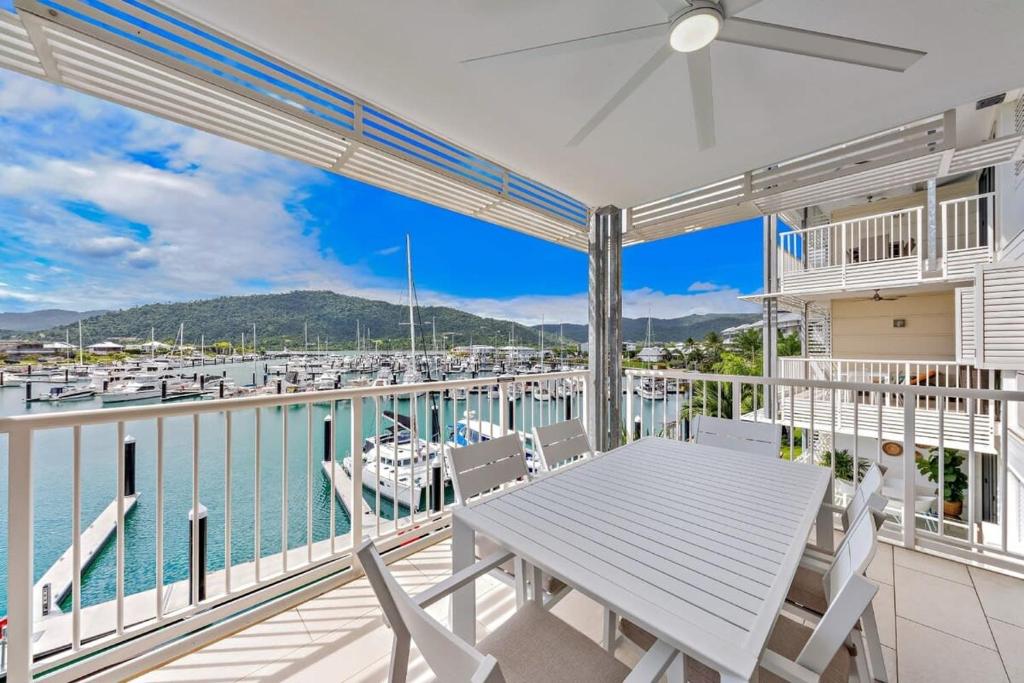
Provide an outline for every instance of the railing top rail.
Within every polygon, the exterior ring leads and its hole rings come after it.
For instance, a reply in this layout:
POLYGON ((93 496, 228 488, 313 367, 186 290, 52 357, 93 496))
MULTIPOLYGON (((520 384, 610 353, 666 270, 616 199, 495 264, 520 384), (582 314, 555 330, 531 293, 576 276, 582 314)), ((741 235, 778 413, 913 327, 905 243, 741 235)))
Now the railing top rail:
POLYGON ((330 390, 274 394, 157 405, 92 409, 54 413, 0 417, 0 433, 8 433, 18 428, 47 429, 149 419, 192 415, 326 402, 356 398, 366 398, 443 391, 447 389, 468 388, 487 384, 586 378, 587 370, 581 370, 514 376, 484 376, 473 378, 371 387, 352 387, 330 390))
POLYGON ((949 199, 939 202, 939 206, 956 203, 983 199, 996 196, 996 192, 992 191, 993 192, 981 193, 968 196, 949 199))
POLYGON ((973 363, 960 362, 953 359, 874 359, 852 358, 835 358, 787 356, 777 358, 781 362, 796 362, 851 363, 880 364, 952 365, 959 366, 969 366, 973 367, 973 363))
POLYGON ((920 385, 880 383, 862 383, 768 377, 753 375, 726 375, 675 370, 648 370, 628 369, 625 373, 630 376, 684 379, 693 381, 734 382, 789 387, 831 389, 843 391, 857 391, 881 393, 900 393, 917 396, 951 397, 995 401, 1024 401, 1024 391, 1012 391, 988 389, 973 389, 953 387, 935 387, 920 385))
POLYGON ((843 227, 850 224, 876 219, 906 214, 921 213, 923 210, 923 206, 914 206, 903 209, 853 218, 805 228, 792 227, 789 231, 778 233, 781 239, 784 235, 803 234, 830 228, 843 227))

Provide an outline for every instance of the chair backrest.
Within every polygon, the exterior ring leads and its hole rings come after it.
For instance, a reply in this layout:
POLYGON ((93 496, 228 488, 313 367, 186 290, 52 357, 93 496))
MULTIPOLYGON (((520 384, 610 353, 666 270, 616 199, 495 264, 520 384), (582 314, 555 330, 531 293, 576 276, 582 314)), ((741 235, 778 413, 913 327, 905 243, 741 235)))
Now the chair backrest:
POLYGON ((874 556, 877 545, 876 528, 872 514, 868 513, 860 516, 854 523, 837 550, 834 561, 825 575, 824 584, 828 598, 828 607, 795 662, 819 673, 823 673, 867 608, 877 591, 877 586, 865 578, 864 574, 874 556))
POLYGON ((560 465, 594 455, 582 422, 577 418, 541 427, 533 427, 533 444, 535 451, 539 453, 546 469, 551 471, 560 465))
POLYGON ((884 472, 888 469, 878 463, 872 463, 872 464, 859 482, 859 488, 865 488, 870 493, 880 493, 883 485, 884 472))
POLYGON ((781 424, 774 424, 718 418, 710 416, 699 415, 694 418, 693 427, 694 441, 699 444, 728 448, 741 451, 767 455, 778 459, 780 453, 781 437, 781 424))
POLYGON ((449 456, 455 493, 458 501, 464 503, 470 498, 521 478, 528 476, 528 468, 521 438, 515 432, 505 436, 491 439, 464 447, 450 449, 449 456))
POLYGON ((885 509, 889 501, 881 492, 885 468, 877 463, 872 463, 854 492, 841 516, 841 522, 844 530, 848 530, 853 522, 857 520, 866 509, 870 509, 875 514, 876 524, 879 528, 886 518, 885 509))
POLYGON ((405 657, 405 661, 392 661, 392 680, 404 681, 408 657, 408 639, 414 641, 438 681, 485 681, 489 683, 499 683, 503 681, 495 658, 485 656, 428 615, 400 586, 387 568, 371 540, 367 538, 358 548, 357 555, 371 586, 396 637, 406 647, 396 647, 393 657, 405 657))

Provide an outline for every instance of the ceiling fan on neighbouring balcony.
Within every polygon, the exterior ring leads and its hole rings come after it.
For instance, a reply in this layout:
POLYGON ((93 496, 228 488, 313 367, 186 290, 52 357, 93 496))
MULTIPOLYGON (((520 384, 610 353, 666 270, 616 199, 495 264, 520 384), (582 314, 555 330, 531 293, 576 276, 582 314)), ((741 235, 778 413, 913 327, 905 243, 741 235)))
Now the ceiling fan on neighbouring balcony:
POLYGON ((556 53, 619 43, 663 34, 668 39, 579 130, 568 142, 568 146, 577 146, 654 73, 675 52, 686 54, 691 98, 699 149, 704 150, 715 146, 715 129, 710 47, 715 40, 903 73, 926 53, 920 51, 796 28, 745 19, 736 16, 761 0, 657 0, 669 15, 666 21, 465 59, 462 63, 472 63, 523 54, 556 53))
POLYGON ((856 299, 858 300, 878 302, 885 301, 893 301, 905 298, 904 296, 886 297, 880 295, 880 290, 875 288, 874 293, 871 297, 863 297, 856 299))

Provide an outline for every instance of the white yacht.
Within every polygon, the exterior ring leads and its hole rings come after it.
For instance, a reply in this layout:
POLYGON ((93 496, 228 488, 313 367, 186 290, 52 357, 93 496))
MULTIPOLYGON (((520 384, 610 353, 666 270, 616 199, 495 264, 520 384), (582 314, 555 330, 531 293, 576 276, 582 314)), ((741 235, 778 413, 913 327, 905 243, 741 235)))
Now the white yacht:
POLYGON ((113 388, 102 394, 101 399, 104 404, 117 403, 152 399, 161 397, 161 387, 158 382, 146 380, 133 380, 113 388))

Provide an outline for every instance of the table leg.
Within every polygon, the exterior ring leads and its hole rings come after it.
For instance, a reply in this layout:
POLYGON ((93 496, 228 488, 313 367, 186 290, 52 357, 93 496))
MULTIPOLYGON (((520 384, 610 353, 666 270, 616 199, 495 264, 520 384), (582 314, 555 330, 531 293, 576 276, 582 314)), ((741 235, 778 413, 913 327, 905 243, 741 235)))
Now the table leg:
MULTIPOLYGON (((476 646, 476 599, 475 582, 469 582, 452 594, 451 605, 451 620, 453 633, 471 645, 476 646)), ((475 531, 454 514, 452 524, 452 559, 453 573, 470 566, 475 562, 475 531)))
POLYGON ((605 607, 604 612, 604 626, 603 643, 606 649, 610 654, 614 654, 617 645, 618 631, 618 617, 615 612, 605 607))
POLYGON ((685 655, 680 652, 673 661, 666 673, 666 678, 668 683, 686 683, 685 659, 685 655))
POLYGON ((543 607, 544 601, 543 574, 542 570, 537 567, 533 567, 532 576, 533 587, 532 600, 539 607, 543 607))
POLYGON ((815 528, 816 535, 815 544, 821 549, 826 551, 830 554, 834 552, 834 524, 833 513, 830 507, 834 502, 833 484, 830 479, 823 498, 823 504, 819 509, 815 528))

